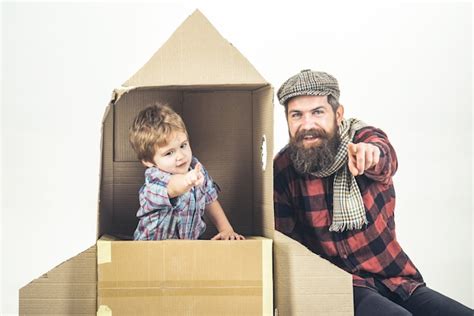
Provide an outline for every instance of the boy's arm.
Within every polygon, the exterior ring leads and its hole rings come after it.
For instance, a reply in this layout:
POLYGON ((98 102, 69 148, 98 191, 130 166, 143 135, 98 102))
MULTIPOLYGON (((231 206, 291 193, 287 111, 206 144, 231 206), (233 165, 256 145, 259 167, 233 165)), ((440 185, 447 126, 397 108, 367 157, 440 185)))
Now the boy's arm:
POLYGON ((212 238, 212 240, 241 240, 245 239, 243 236, 235 232, 234 231, 225 214, 219 202, 216 200, 205 206, 205 209, 207 214, 219 232, 219 233, 212 238))
POLYGON ((204 181, 204 177, 201 171, 201 163, 197 163, 194 169, 185 174, 175 174, 171 176, 167 186, 167 189, 169 198, 173 198, 181 195, 189 191, 194 186, 198 187, 202 185, 204 181))

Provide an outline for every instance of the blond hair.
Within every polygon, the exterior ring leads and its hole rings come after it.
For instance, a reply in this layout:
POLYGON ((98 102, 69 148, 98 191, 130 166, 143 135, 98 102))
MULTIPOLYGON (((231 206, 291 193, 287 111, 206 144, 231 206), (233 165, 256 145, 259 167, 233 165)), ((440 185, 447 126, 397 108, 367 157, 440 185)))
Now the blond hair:
POLYGON ((186 127, 181 117, 167 105, 154 104, 139 112, 135 118, 129 131, 129 140, 132 147, 136 153, 139 160, 148 162, 152 162, 156 152, 156 147, 159 147, 167 145, 169 137, 176 132, 182 132, 187 135, 186 127))

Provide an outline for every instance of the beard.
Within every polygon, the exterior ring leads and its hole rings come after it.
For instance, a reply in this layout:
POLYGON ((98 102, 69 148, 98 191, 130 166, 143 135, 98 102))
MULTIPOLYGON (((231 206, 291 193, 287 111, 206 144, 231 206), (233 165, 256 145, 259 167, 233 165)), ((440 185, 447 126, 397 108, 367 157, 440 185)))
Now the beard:
POLYGON ((290 150, 290 158, 296 171, 302 175, 320 171, 326 169, 334 162, 341 140, 336 123, 336 127, 331 135, 322 129, 314 129, 298 131, 295 136, 290 138, 289 148, 290 150), (304 147, 304 138, 307 136, 311 136, 319 139, 319 143, 308 147, 304 147))

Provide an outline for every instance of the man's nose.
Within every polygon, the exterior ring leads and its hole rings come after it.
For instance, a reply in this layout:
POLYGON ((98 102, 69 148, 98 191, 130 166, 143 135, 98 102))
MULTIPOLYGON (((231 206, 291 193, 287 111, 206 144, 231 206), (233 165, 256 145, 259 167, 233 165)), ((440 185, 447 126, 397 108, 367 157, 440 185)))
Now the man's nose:
POLYGON ((314 128, 315 124, 314 118, 312 118, 311 114, 304 114, 302 120, 302 128, 308 130, 314 128))

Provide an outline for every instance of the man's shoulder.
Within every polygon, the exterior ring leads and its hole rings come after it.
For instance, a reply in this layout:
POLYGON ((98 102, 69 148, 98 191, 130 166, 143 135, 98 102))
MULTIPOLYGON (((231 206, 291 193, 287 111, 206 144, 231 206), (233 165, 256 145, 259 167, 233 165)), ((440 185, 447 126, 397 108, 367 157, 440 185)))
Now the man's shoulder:
POLYGON ((285 165, 285 166, 289 164, 290 160, 289 155, 289 146, 287 145, 284 147, 275 155, 274 160, 274 166, 280 166, 285 165))
POLYGON ((291 174, 292 164, 289 152, 289 147, 288 145, 283 148, 275 155, 274 160, 273 166, 274 172, 274 177, 283 173, 287 174, 289 171, 291 174))

